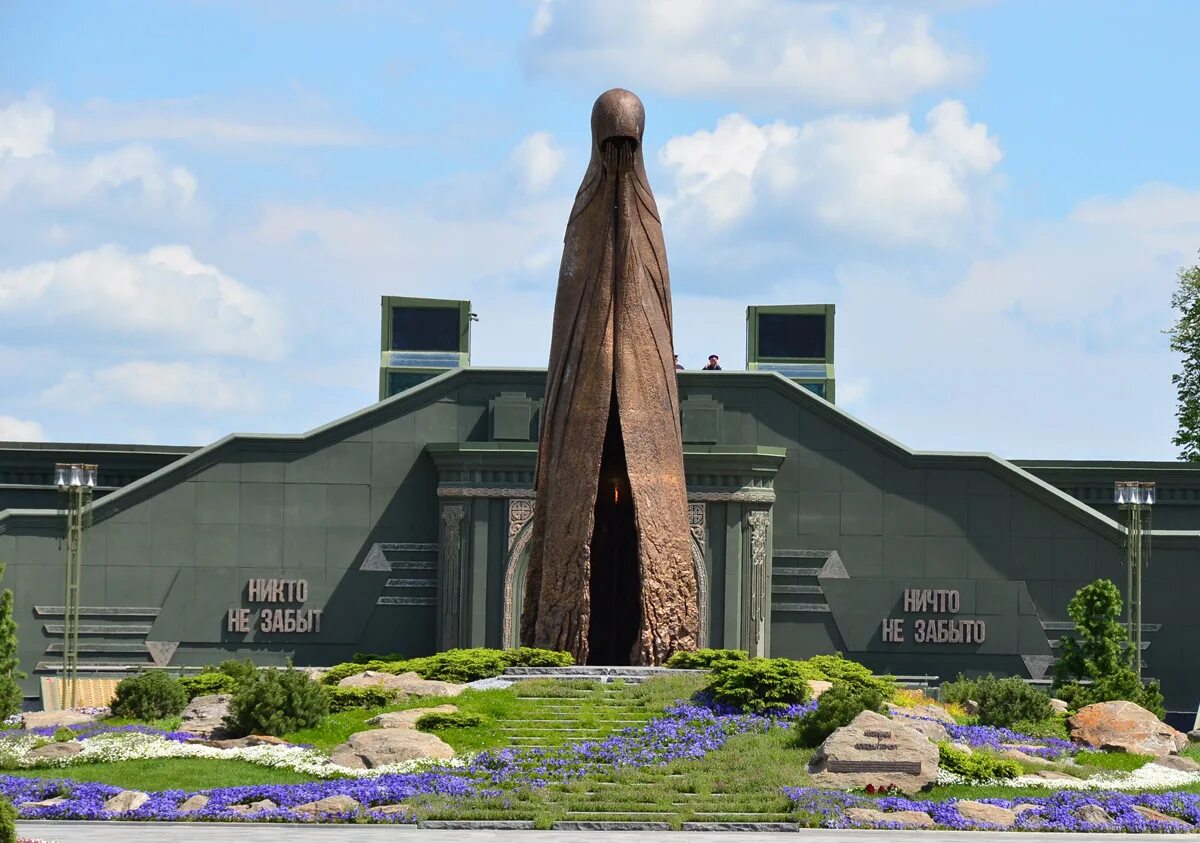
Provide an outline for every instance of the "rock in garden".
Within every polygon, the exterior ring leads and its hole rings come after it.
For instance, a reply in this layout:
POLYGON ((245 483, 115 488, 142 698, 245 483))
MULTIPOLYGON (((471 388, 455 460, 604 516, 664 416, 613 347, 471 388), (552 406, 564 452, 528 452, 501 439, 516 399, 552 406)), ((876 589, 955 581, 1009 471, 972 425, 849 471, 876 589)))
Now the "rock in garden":
POLYGON ((1200 729, 1193 729, 1186 734, 1189 740, 1193 742, 1200 742, 1200 729))
POLYGON ((450 703, 433 707, 418 708, 394 712, 387 712, 368 719, 366 724, 378 726, 382 728, 393 728, 414 729, 417 720, 424 715, 430 713, 453 713, 458 711, 458 707, 450 703))
POLYGON ((806 680, 808 686, 811 692, 811 699, 816 700, 826 691, 832 687, 832 682, 821 680, 806 680))
POLYGON ((133 811, 139 808, 149 800, 150 796, 146 793, 138 791, 125 790, 110 798, 104 804, 104 810, 117 813, 123 813, 133 811))
POLYGON ((950 724, 956 723, 953 716, 943 708, 937 705, 929 704, 922 704, 908 708, 904 708, 892 705, 890 709, 892 714, 902 714, 910 717, 927 718, 950 724))
POLYGON ((1052 763, 1045 759, 1035 756, 1014 748, 1005 749, 997 753, 998 757, 1009 760, 1017 761, 1021 763, 1046 765, 1052 763))
POLYGON ((369 769, 423 758, 446 759, 453 757, 454 750, 437 736, 407 728, 382 728, 356 733, 350 736, 347 742, 335 747, 331 753, 331 761, 340 766, 355 769, 369 769))
POLYGON ((196 794, 191 796, 177 807, 178 813, 190 813, 198 811, 206 807, 210 800, 209 796, 205 794, 196 794))
POLYGON ((264 735, 250 735, 241 738, 231 739, 191 739, 186 742, 221 749, 234 749, 265 745, 277 745, 282 746, 291 745, 285 740, 274 736, 264 735))
POLYGON ((67 797, 63 796, 56 796, 44 800, 24 802, 18 806, 22 809, 34 809, 50 807, 55 807, 68 801, 67 797))
POLYGON ((1056 698, 1051 698, 1049 702, 1053 712, 1057 714, 1065 714, 1069 709, 1068 703, 1066 701, 1056 698))
POLYGON ((36 748, 28 752, 25 756, 27 760, 51 761, 74 757, 82 751, 82 744, 74 740, 70 741, 49 743, 36 748))
POLYGON ((373 812, 386 815, 403 814, 411 813, 412 809, 410 805, 403 803, 395 803, 379 806, 372 806, 369 810, 373 812))
POLYGON ((1020 803, 1013 806, 1012 810, 1018 817, 1028 811, 1040 809, 1041 805, 1030 803, 1020 803))
POLYGON ((1200 764, 1191 758, 1184 756, 1168 756, 1157 757, 1152 763, 1156 765, 1179 771, 1194 772, 1200 771, 1200 764))
POLYGON ((900 714, 893 716, 905 725, 925 735, 927 739, 935 743, 939 743, 943 741, 949 741, 949 735, 941 722, 900 714))
POLYGON ((24 729, 69 726, 91 723, 95 721, 94 715, 68 710, 66 711, 51 711, 29 712, 21 714, 21 724, 24 729))
POLYGON ((909 827, 931 827, 935 824, 933 820, 926 812, 916 811, 903 811, 885 812, 868 808, 852 808, 846 809, 846 816, 856 822, 876 824, 883 823, 897 823, 909 827))
POLYGON ((399 675, 368 670, 361 673, 346 677, 339 681, 338 687, 381 687, 409 696, 457 696, 464 689, 466 685, 423 679, 415 672, 407 672, 399 675))
POLYGON ((247 814, 278 809, 278 805, 269 799, 264 799, 246 804, 236 804, 228 806, 228 810, 240 814, 247 814))
POLYGON ((964 711, 969 715, 973 716, 978 714, 979 708, 978 702, 974 700, 969 699, 964 702, 963 707, 964 711))
POLYGON ((970 800, 960 800, 954 804, 959 814, 965 818, 974 822, 1006 827, 1010 826, 1015 822, 1017 814, 1014 810, 991 804, 970 800))
POLYGON ((187 732, 202 737, 211 737, 224 733, 224 719, 229 712, 229 705, 233 695, 226 694, 200 695, 192 700, 181 714, 181 723, 179 731, 187 732))
POLYGON ((1097 805, 1091 804, 1086 804, 1075 810, 1075 814, 1077 818, 1086 823, 1099 824, 1107 824, 1112 822, 1112 818, 1104 809, 1097 805))
POLYGON ((901 722, 871 711, 863 711, 848 725, 835 730, 817 750, 808 768, 817 786, 841 789, 857 789, 872 785, 877 787, 891 785, 911 794, 932 784, 937 778, 939 751, 923 734, 901 722))
POLYGON ((319 800, 298 805, 291 809, 295 812, 313 814, 341 814, 360 811, 363 807, 359 802, 349 796, 341 795, 334 795, 319 800))
POLYGON ((1191 824, 1179 818, 1171 816, 1151 808, 1134 804, 1131 809, 1146 819, 1155 822, 1168 823, 1183 826, 1191 827, 1191 824))
POLYGON ((1126 701, 1109 701, 1086 706, 1067 719, 1072 739, 1087 746, 1108 751, 1123 751, 1136 754, 1158 756, 1178 754, 1187 744, 1187 736, 1161 721, 1152 713, 1134 703, 1126 701))

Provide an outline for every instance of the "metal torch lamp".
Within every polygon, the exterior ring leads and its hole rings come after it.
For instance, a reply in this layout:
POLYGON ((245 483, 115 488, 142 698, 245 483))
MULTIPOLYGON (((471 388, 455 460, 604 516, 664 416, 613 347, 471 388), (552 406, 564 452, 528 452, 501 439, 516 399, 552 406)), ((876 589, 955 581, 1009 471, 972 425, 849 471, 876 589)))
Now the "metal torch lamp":
POLYGON ((1135 671, 1140 682, 1142 678, 1142 577, 1143 567, 1149 563, 1151 538, 1151 510, 1156 498, 1155 482, 1126 481, 1114 483, 1114 501, 1127 516, 1126 551, 1127 575, 1126 602, 1126 622, 1132 641, 1135 671))
POLYGON ((87 525, 85 519, 96 484, 98 467, 93 464, 55 464, 54 482, 66 497, 67 535, 67 552, 65 580, 62 675, 60 693, 60 706, 63 710, 74 708, 78 703, 77 677, 79 645, 79 602, 84 529, 87 525))

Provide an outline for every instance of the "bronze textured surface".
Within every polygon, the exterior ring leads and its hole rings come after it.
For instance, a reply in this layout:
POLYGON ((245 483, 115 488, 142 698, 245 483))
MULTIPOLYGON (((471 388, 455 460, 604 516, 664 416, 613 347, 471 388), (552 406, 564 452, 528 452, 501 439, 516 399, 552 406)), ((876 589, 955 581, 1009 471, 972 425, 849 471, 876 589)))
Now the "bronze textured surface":
POLYGON ((696 579, 691 556, 673 344, 669 279, 661 223, 645 172, 641 146, 645 110, 635 94, 617 88, 600 95, 592 111, 592 155, 568 222, 558 285, 536 478, 537 493, 521 633, 526 644, 570 651, 580 664, 614 651, 613 663, 661 664, 673 651, 696 648, 700 625, 696 579))

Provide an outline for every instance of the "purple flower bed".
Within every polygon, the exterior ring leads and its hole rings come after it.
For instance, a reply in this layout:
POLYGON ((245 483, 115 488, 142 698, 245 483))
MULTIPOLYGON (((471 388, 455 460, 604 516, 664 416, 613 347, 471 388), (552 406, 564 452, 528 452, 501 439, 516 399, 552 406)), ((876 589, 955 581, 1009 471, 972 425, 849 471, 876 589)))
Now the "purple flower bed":
MULTIPOLYGON (((133 733, 158 736, 172 741, 183 742, 196 736, 190 733, 175 731, 167 731, 148 726, 135 724, 127 725, 108 725, 101 722, 96 722, 66 727, 75 733, 75 739, 86 739, 99 734, 106 734, 110 733, 127 734, 133 733)), ((19 734, 31 734, 46 737, 52 737, 60 727, 37 727, 29 730, 21 730, 19 734)))
MULTIPOLYGON (((534 788, 619 768, 660 766, 679 759, 701 757, 724 744, 732 734, 760 732, 779 722, 775 717, 720 713, 703 706, 681 703, 668 709, 665 716, 600 740, 581 742, 550 750, 508 749, 478 754, 468 766, 366 779, 345 779, 293 785, 262 785, 205 790, 211 801, 199 811, 182 815, 177 808, 193 791, 171 790, 152 793, 149 801, 135 811, 120 814, 104 811, 103 803, 123 789, 109 785, 62 780, 0 777, 0 795, 17 805, 63 795, 69 799, 59 805, 20 809, 21 818, 179 820, 312 820, 310 816, 293 812, 293 807, 334 795, 346 795, 368 807, 394 804, 416 796, 500 797, 506 788, 522 786, 534 788), (273 801, 279 808, 247 815, 232 811, 230 807, 266 799, 273 801)), ((409 815, 386 815, 369 812, 372 819, 390 822, 411 822, 409 815)), ((794 707, 776 717, 796 717, 804 707, 794 707)), ((338 815, 323 815, 321 821, 338 820, 338 815)))
POLYGON ((1057 738, 1041 738, 1022 734, 1007 728, 978 725, 956 725, 932 718, 906 714, 901 714, 902 717, 925 720, 943 725, 953 741, 964 743, 973 748, 983 748, 999 751, 1007 745, 1020 745, 1024 753, 1048 759, 1054 759, 1077 752, 1079 747, 1069 741, 1057 738))
MULTIPOLYGON (((1019 805, 1037 807, 1020 813, 1012 827, 1019 830, 1044 829, 1067 832, 1179 832, 1192 830, 1181 823, 1150 820, 1133 809, 1135 805, 1155 810, 1193 825, 1200 823, 1200 795, 1181 792, 1130 794, 1115 792, 1087 792, 1065 790, 1046 797, 986 798, 977 801, 1012 809, 1019 805), (1113 820, 1107 823, 1085 822, 1076 813, 1087 805, 1102 808, 1113 820)), ((884 828, 899 827, 898 823, 857 823, 846 816, 846 809, 856 807, 888 811, 921 811, 927 813, 938 826, 954 829, 974 830, 998 827, 965 819, 955 807, 958 800, 932 801, 898 797, 869 798, 850 793, 798 787, 784 789, 784 793, 793 803, 795 810, 811 815, 819 826, 829 828, 878 827, 884 828)))

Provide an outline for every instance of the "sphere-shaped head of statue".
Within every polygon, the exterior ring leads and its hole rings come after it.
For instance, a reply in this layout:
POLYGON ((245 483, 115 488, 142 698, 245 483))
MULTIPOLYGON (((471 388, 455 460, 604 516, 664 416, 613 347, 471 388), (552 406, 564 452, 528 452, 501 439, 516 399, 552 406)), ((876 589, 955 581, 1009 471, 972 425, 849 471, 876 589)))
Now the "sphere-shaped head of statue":
POLYGON ((626 141, 632 150, 636 150, 640 147, 645 121, 645 112, 641 100, 633 93, 624 89, 614 88, 600 95, 594 105, 591 118, 591 123, 594 146, 600 151, 608 141, 626 141))

